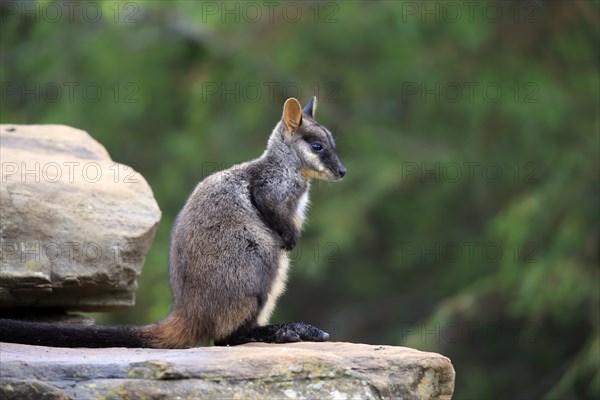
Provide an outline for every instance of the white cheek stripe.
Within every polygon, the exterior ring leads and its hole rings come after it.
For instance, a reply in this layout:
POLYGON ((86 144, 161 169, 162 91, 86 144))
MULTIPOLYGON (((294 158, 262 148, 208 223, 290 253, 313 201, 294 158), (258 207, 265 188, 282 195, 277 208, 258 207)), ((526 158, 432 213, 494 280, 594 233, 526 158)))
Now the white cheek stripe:
POLYGON ((310 163, 313 167, 317 168, 318 171, 323 171, 324 167, 320 161, 319 157, 315 154, 314 153, 303 148, 302 147, 302 152, 306 160, 310 162, 310 163))

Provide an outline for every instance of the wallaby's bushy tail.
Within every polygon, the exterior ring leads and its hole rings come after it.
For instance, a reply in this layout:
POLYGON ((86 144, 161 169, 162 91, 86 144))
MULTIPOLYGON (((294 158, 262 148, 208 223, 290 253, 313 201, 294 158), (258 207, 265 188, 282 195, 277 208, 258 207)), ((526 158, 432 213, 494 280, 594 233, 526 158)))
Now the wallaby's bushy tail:
POLYGON ((142 327, 134 326, 122 326, 82 325, 58 323, 35 322, 5 319, 0 319, 0 342, 4 342, 59 347, 87 347, 92 348, 115 347, 148 347, 148 338, 142 327))
POLYGON ((127 326, 82 325, 61 323, 36 322, 7 319, 0 319, 0 342, 4 342, 57 347, 78 347, 95 348, 118 347, 141 348, 187 348, 196 345, 196 331, 181 317, 172 314, 157 323, 143 326, 127 326))

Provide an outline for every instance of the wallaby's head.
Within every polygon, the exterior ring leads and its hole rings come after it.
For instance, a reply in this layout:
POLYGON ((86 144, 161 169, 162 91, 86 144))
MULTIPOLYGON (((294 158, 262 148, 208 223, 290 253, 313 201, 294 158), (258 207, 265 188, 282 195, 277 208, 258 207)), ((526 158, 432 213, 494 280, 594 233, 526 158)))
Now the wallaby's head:
POLYGON ((284 140, 291 148, 295 150, 302 163, 301 168, 302 174, 307 177, 331 181, 341 179, 346 174, 346 170, 337 156, 335 143, 331 133, 323 126, 315 121, 315 114, 317 106, 317 98, 313 96, 304 109, 302 109, 300 103, 294 98, 287 99, 284 105, 282 119, 282 124, 284 140))

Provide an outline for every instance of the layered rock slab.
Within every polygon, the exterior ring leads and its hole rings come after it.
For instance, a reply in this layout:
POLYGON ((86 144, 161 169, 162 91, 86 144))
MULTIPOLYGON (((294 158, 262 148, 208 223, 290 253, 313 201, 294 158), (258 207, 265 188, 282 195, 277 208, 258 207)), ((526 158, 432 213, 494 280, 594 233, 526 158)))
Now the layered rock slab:
POLYGON ((451 399, 454 387, 454 370, 449 359, 441 355, 402 347, 341 343, 252 344, 232 347, 207 347, 182 350, 132 349, 68 349, 1 343, 0 348, 0 397, 7 399, 53 398, 76 399, 107 398, 132 399, 137 398, 245 399, 451 399))
POLYGON ((137 279, 150 246, 161 214, 150 188, 144 178, 131 167, 113 162, 105 148, 84 131, 61 125, 0 125, 0 155, 2 170, 0 191, 0 309, 12 309, 20 307, 52 307, 71 310, 104 310, 133 305, 137 279))

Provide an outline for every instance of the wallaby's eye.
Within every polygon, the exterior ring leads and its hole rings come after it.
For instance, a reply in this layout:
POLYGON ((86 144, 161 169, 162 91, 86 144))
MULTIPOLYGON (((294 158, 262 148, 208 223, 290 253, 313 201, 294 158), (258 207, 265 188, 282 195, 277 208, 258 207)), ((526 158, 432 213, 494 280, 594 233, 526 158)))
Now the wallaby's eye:
POLYGON ((311 144, 312 151, 319 152, 323 149, 321 144, 317 142, 315 142, 311 144))

